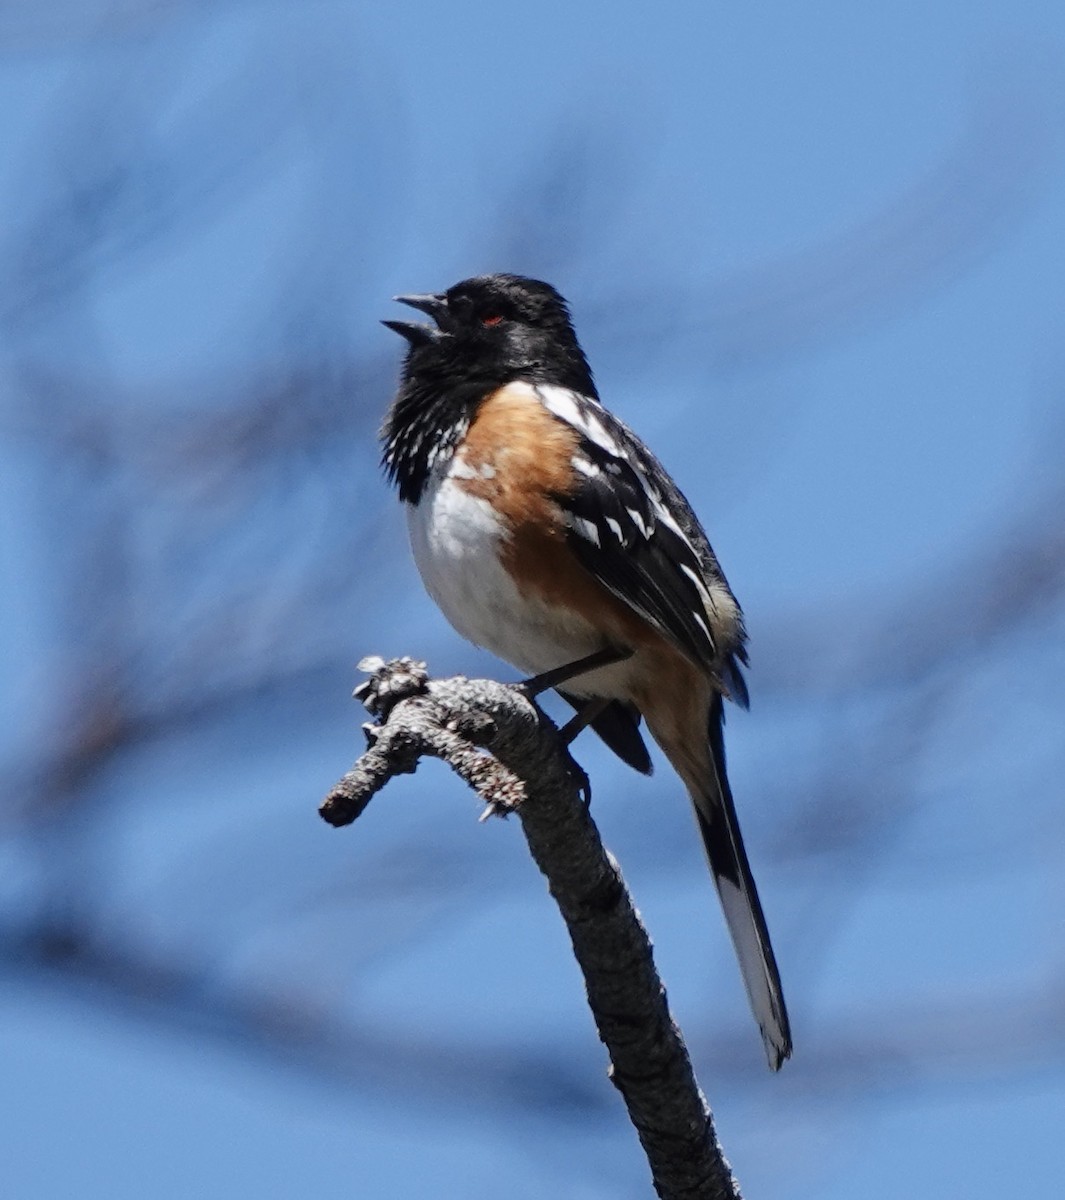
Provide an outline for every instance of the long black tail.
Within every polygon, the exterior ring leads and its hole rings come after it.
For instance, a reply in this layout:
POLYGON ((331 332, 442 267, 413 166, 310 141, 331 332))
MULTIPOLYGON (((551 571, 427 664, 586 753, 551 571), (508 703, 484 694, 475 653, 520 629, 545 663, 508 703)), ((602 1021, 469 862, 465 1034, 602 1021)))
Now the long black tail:
POLYGON ((725 768, 722 698, 715 694, 710 713, 709 736, 714 769, 710 785, 692 796, 698 824, 730 933, 735 947, 752 1010, 759 1025, 770 1067, 777 1071, 792 1051, 791 1032, 779 974, 764 915, 746 853, 725 768))

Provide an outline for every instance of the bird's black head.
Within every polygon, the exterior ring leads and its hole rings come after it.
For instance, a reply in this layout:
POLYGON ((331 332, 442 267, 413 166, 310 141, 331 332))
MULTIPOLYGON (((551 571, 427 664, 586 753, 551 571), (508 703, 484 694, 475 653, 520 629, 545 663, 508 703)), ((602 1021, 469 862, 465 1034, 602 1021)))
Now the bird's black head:
POLYGON ((435 324, 387 320, 382 322, 409 342, 399 391, 383 428, 386 470, 399 484, 402 498, 416 500, 437 452, 462 436, 479 403, 494 391, 513 381, 555 385, 596 397, 592 373, 575 335, 565 300, 550 284, 517 275, 495 274, 466 279, 440 294, 396 296, 397 300, 427 314, 435 324))
POLYGON ((594 395, 591 373, 574 331, 565 299, 548 283, 515 275, 497 274, 466 279, 440 294, 400 296, 395 299, 428 314, 436 324, 390 321, 383 322, 410 342, 403 379, 418 375, 462 388, 473 386, 491 390, 517 379, 563 386, 594 395))

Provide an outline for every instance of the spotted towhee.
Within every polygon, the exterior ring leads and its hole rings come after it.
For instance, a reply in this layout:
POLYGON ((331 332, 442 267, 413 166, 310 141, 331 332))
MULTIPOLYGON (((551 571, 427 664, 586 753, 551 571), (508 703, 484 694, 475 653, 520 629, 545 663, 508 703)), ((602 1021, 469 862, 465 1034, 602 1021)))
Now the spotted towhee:
POLYGON ((638 728, 641 717, 687 787, 771 1067, 777 1069, 793 1048, 780 979, 725 773, 723 698, 747 705, 745 631, 741 611, 692 508, 654 456, 622 422, 603 407, 562 297, 548 283, 503 274, 468 279, 440 294, 396 297, 433 318, 434 324, 385 321, 409 343, 401 384, 384 425, 384 465, 405 503, 414 555, 427 589, 460 634, 558 687, 617 755, 640 771, 650 772, 650 761, 638 728))

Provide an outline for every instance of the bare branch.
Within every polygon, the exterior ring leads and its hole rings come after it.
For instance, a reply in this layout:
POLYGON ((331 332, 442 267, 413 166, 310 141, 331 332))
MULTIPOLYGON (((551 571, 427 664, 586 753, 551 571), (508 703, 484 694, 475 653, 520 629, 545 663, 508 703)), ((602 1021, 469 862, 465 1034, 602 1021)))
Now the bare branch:
POLYGON ((711 1112, 694 1076, 687 1050, 669 1011, 665 991, 654 966, 651 946, 614 859, 607 853, 581 794, 587 784, 549 720, 519 690, 488 680, 428 680, 423 665, 408 660, 367 659, 360 665, 373 674, 355 693, 383 723, 367 730, 370 748, 322 803, 322 817, 335 826, 351 823, 391 777, 414 771, 421 756, 440 757, 473 787, 492 811, 518 814, 533 857, 546 878, 568 928, 597 1027, 611 1059, 610 1077, 623 1097, 650 1164, 655 1188, 662 1200, 739 1200, 739 1189, 716 1137, 711 1112))

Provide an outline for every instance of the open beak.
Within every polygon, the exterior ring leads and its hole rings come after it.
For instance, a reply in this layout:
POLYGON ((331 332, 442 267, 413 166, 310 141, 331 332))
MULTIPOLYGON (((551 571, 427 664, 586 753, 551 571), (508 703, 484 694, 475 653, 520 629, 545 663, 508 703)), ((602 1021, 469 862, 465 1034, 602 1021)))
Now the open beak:
POLYGON ((387 320, 381 321, 384 325, 404 337, 413 347, 438 341, 447 332, 448 310, 446 296, 442 294, 397 295, 394 300, 419 310, 431 316, 439 328, 424 323, 387 320))

